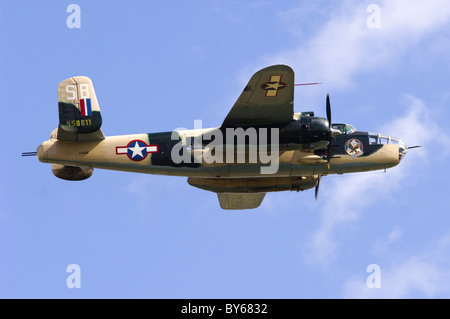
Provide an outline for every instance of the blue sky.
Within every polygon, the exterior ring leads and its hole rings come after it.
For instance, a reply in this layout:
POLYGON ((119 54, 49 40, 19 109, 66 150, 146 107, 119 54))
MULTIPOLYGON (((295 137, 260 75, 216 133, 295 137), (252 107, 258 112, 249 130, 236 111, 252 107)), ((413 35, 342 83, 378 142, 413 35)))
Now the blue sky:
POLYGON ((0 94, 3 114, 0 134, 3 144, 0 159, 3 168, 0 189, 0 298, 444 298, 450 297, 449 160, 450 47, 450 4, 446 1, 266 1, 216 1, 39 1, 1 2, 0 7, 0 94), (91 178, 81 182, 63 181, 52 175, 50 167, 34 158, 21 158, 20 152, 34 151, 58 124, 57 83, 71 76, 84 75, 92 79, 103 115, 103 132, 107 135, 169 131, 179 127, 193 128, 195 120, 202 120, 204 127, 219 126, 253 73, 265 66, 281 63, 293 66, 297 82, 319 82, 323 84, 295 89, 295 112, 312 111, 325 117, 325 95, 330 92, 334 122, 349 122, 359 129, 401 137, 408 145, 424 145, 409 152, 400 165, 385 172, 323 177, 318 202, 314 202, 314 191, 269 193, 259 209, 231 212, 221 210, 215 194, 190 187, 184 178, 96 170, 91 178), (66 8, 73 2, 81 7, 81 28, 68 29, 66 8), (68 289, 66 267, 76 263, 81 269, 81 288, 68 289), (366 281, 370 264, 380 265, 380 288, 368 288, 366 281), (379 7, 380 28, 368 28, 369 4, 379 7))

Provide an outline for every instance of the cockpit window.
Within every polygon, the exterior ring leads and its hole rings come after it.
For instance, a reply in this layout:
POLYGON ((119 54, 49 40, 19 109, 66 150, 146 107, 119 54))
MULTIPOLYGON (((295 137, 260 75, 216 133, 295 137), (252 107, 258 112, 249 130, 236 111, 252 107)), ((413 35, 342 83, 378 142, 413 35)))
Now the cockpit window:
POLYGON ((355 132, 356 132, 356 130, 352 125, 348 124, 346 124, 346 128, 347 134, 349 134, 355 132))
POLYGON ((352 125, 348 124, 340 124, 334 123, 336 124, 332 124, 332 128, 340 131, 342 135, 343 134, 350 134, 356 131, 356 130, 352 125))
POLYGON ((369 134, 369 144, 372 145, 392 144, 398 144, 400 143, 398 138, 393 137, 379 134, 369 134))

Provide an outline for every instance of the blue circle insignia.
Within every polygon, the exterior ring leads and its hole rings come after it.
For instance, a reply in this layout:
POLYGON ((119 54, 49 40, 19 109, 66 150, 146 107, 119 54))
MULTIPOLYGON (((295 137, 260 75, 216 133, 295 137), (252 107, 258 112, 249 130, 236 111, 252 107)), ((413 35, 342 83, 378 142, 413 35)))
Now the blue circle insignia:
POLYGON ((144 159, 147 155, 147 147, 146 143, 140 140, 135 140, 130 142, 127 146, 127 154, 130 159, 134 161, 139 161, 144 159))

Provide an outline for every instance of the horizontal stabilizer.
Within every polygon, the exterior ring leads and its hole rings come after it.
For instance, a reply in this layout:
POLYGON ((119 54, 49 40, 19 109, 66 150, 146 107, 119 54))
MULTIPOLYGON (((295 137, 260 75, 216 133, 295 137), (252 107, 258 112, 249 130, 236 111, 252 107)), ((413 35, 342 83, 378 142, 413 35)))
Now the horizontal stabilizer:
POLYGON ((218 198, 222 209, 232 210, 243 209, 251 209, 259 207, 265 197, 266 193, 218 193, 218 198))

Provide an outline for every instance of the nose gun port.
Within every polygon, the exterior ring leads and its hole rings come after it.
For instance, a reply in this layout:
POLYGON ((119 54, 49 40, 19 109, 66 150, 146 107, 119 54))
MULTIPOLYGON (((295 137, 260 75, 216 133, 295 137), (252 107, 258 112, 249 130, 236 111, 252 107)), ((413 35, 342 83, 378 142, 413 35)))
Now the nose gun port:
POLYGON ((399 161, 401 161, 403 159, 407 152, 408 148, 407 148, 405 143, 403 141, 399 140, 399 161))

